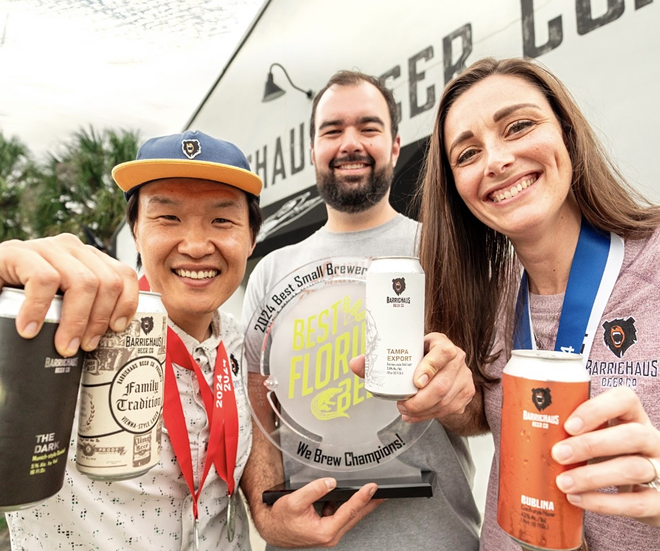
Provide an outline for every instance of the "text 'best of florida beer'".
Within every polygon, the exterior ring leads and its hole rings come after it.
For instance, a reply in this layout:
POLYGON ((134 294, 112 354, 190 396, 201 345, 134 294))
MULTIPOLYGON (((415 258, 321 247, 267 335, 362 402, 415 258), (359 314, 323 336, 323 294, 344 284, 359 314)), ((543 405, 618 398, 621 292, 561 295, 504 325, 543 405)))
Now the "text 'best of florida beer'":
POLYGON ((366 323, 365 388, 376 397, 392 400, 402 400, 413 396, 418 390, 413 381, 414 371, 424 354, 424 318, 425 276, 417 257, 378 257, 373 259, 366 275, 366 302, 367 318, 366 323))
POLYGON ((54 346, 54 336, 60 320, 62 300, 60 296, 55 296, 47 313, 43 327, 36 337, 28 340, 19 336, 15 328, 15 318, 25 298, 24 290, 5 287, 0 291, 0 513, 22 509, 36 505, 57 493, 63 484, 82 368, 82 350, 74 356, 65 358, 57 353, 54 346))
POLYGON ((158 294, 149 292, 140 292, 137 314, 123 332, 107 331, 94 351, 86 354, 83 368, 80 401, 76 463, 78 470, 93 479, 106 481, 121 480, 138 477, 157 464, 160 457, 167 325, 166 312, 158 294))
POLYGON ((497 514, 498 522, 504 531, 526 549, 563 551, 578 549, 582 542, 583 510, 569 503, 564 493, 559 490, 555 481, 558 474, 574 467, 557 464, 551 457, 551 447, 569 436, 563 426, 572 412, 589 397, 590 378, 580 355, 561 352, 536 350, 514 350, 503 372, 498 508, 497 514))

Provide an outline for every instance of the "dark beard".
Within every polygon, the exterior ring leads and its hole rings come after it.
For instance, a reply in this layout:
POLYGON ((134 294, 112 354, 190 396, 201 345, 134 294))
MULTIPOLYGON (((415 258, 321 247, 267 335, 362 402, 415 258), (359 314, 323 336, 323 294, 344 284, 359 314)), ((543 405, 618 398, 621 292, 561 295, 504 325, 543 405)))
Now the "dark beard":
POLYGON ((317 185, 319 194, 328 206, 338 211, 348 213, 355 213, 364 212, 379 202, 389 191, 393 177, 393 169, 389 164, 379 170, 374 170, 372 165, 372 172, 363 183, 365 176, 350 176, 337 178, 331 166, 330 171, 317 172, 317 185), (359 185, 347 185, 363 182, 359 185))

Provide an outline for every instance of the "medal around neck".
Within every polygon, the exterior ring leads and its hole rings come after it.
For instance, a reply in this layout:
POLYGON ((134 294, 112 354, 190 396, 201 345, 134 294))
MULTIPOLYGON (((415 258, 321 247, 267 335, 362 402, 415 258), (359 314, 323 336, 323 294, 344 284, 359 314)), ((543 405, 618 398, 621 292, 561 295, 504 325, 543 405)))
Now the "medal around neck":
POLYGON ((363 380, 352 373, 348 361, 365 352, 366 336, 365 281, 371 259, 355 257, 333 257, 309 263, 290 273, 269 290, 247 325, 243 352, 245 365, 253 372, 258 369, 264 384, 250 384, 249 401, 255 422, 270 441, 282 451, 288 478, 280 485, 264 493, 264 501, 269 503, 315 479, 331 475, 338 480, 337 488, 324 497, 325 501, 346 498, 370 481, 380 485, 375 497, 431 497, 431 474, 400 462, 398 456, 410 450, 432 422, 408 423, 403 421, 394 401, 380 400, 367 391, 363 380))
POLYGON ((228 501, 226 514, 227 530, 227 538, 229 542, 233 541, 235 535, 236 513, 236 494, 234 493, 228 497, 228 501))

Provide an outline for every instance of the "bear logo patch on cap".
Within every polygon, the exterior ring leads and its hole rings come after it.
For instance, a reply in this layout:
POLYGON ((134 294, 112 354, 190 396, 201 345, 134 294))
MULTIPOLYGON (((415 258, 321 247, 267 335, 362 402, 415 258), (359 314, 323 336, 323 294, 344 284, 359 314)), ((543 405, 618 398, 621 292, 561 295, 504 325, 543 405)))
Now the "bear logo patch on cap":
POLYGON ((199 140, 195 139, 188 139, 182 141, 182 149, 185 156, 192 160, 195 157, 201 153, 201 146, 199 140))

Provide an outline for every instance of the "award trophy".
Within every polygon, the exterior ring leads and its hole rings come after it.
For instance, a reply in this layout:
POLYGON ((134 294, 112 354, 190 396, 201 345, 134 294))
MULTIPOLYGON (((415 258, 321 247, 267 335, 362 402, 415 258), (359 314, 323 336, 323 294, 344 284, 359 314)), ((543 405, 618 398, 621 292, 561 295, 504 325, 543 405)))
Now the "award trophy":
POLYGON ((349 367, 350 359, 366 352, 370 342, 366 333, 365 277, 371 259, 352 257, 334 257, 313 262, 297 269, 281 280, 268 292, 246 328, 243 365, 253 370, 258 366, 265 388, 250 389, 249 400, 254 420, 265 435, 282 453, 287 478, 279 485, 263 493, 264 502, 269 503, 315 479, 327 476, 337 479, 337 487, 324 497, 322 501, 346 499, 368 481, 378 483, 376 498, 428 497, 432 495, 432 474, 404 463, 399 457, 411 448, 432 422, 407 423, 402 420, 395 402, 376 398, 365 390, 363 380, 352 373, 349 367))

